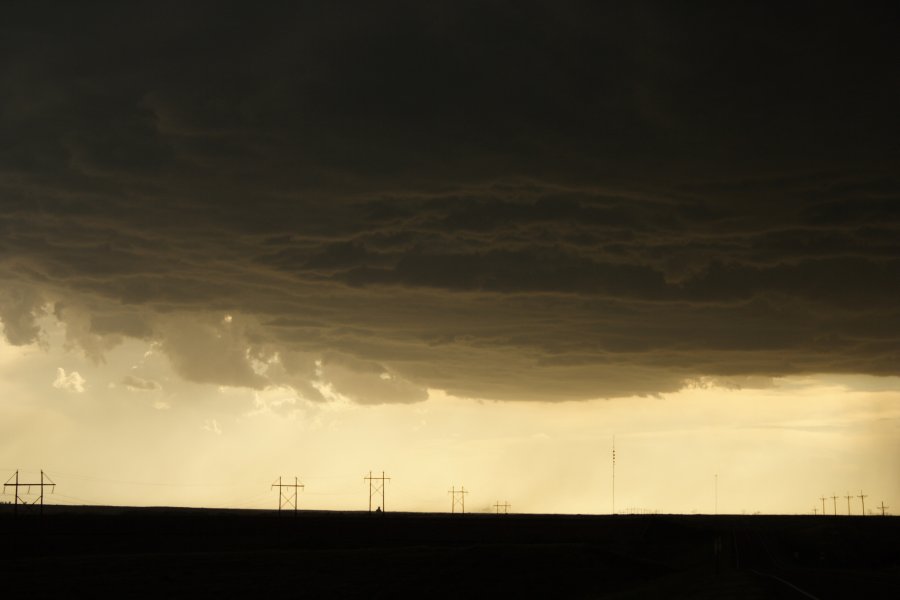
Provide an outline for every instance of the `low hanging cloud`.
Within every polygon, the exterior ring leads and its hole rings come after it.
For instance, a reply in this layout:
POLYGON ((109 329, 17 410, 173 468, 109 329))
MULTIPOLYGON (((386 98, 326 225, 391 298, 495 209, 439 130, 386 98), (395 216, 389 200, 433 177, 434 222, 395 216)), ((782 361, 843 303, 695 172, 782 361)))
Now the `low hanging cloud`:
POLYGON ((0 321, 3 325, 3 331, 6 338, 12 345, 24 345, 39 341, 40 329, 36 321, 43 313, 43 300, 33 287, 26 287, 10 286, 0 292, 0 321))
POLYGON ((608 8, 591 4, 459 3, 446 7, 404 6, 387 17, 378 9, 363 6, 352 20, 340 7, 276 7, 252 17, 227 10, 211 25, 202 10, 182 6, 169 13, 80 8, 52 21, 17 6, 0 27, 11 48, 0 76, 0 132, 9 143, 0 148, 0 316, 8 342, 22 346, 41 339, 37 319, 49 309, 66 327, 66 342, 98 362, 126 338, 154 342, 187 381, 261 389, 288 386, 303 398, 321 402, 327 388, 359 403, 416 402, 432 388, 478 398, 549 401, 671 392, 699 380, 766 381, 773 376, 816 372, 900 375, 900 192, 895 35, 877 9, 770 19, 769 11, 752 7, 683 13, 668 4, 608 8))
POLYGON ((127 390, 137 392, 149 392, 161 390, 161 387, 159 383, 153 380, 147 380, 131 375, 127 375, 122 379, 121 383, 127 390))

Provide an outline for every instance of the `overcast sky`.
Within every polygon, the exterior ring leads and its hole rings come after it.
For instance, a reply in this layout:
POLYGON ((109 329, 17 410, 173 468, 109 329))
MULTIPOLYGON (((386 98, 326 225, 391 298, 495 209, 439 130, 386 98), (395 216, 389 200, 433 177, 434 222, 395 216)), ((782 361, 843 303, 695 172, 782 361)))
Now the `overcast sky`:
MULTIPOLYGON (((555 476, 566 493, 515 491, 533 510, 608 511, 608 456, 612 433, 630 431, 644 473, 669 463, 685 432, 710 431, 711 437, 682 468, 697 465, 698 478, 677 501, 649 493, 633 501, 651 509, 708 510, 706 485, 720 467, 747 483, 789 482, 812 461, 829 470, 805 489, 731 505, 730 510, 808 511, 820 494, 865 486, 900 504, 900 378, 900 184, 896 8, 846 6, 836 10, 735 3, 686 6, 667 3, 526 2, 205 4, 152 2, 7 6, 0 30, 0 316, 3 328, 0 466, 63 471, 80 476, 179 484, 197 475, 184 463, 219 465, 204 477, 233 484, 246 474, 222 457, 245 452, 264 480, 301 469, 356 481, 369 469, 398 469, 437 479, 408 488, 411 509, 443 509, 445 487, 530 468, 555 476), (464 463, 453 436, 484 441, 486 455, 508 457, 464 463), (66 431, 71 444, 53 451, 33 447, 35 436, 66 431), (847 458, 823 461, 822 448, 843 448, 847 458), (307 454, 298 465, 273 459, 300 450, 307 454), (815 389, 823 399, 815 414, 808 402, 815 389), (126 476, 127 463, 147 472, 126 476)), ((96 480, 82 492, 98 500, 140 503, 135 490, 116 496, 96 480)), ((188 494, 154 502, 211 503, 210 496, 188 494)))

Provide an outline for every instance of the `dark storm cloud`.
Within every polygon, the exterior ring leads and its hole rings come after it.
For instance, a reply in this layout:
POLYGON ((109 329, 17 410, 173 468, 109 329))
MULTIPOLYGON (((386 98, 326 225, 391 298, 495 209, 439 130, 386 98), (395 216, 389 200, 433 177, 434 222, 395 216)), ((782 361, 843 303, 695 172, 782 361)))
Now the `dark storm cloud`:
POLYGON ((754 5, 689 9, 649 3, 630 4, 489 2, 440 6, 315 3, 254 8, 235 4, 114 6, 15 7, 1 25, 3 57, 0 69, 0 278, 0 314, 9 342, 22 345, 39 339, 37 320, 52 302, 72 341, 97 357, 125 336, 157 341, 182 376, 196 381, 253 387, 289 385, 308 398, 322 399, 322 383, 360 402, 417 401, 427 386, 476 397, 558 399, 670 392, 701 376, 748 378, 806 372, 897 374, 900 350, 900 200, 898 192, 896 45, 890 10, 772 10, 754 5))

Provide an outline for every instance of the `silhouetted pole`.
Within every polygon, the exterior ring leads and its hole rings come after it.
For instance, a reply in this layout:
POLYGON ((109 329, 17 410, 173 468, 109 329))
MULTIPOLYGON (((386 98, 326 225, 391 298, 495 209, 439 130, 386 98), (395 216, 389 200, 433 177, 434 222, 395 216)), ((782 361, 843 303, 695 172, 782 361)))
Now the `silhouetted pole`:
POLYGON ((876 508, 880 508, 882 513, 882 517, 886 515, 885 510, 890 507, 889 506, 885 506, 883 501, 882 501, 880 506, 876 508))
POLYGON ((276 483, 273 483, 271 487, 279 489, 279 504, 278 508, 279 514, 284 506, 293 506, 294 513, 296 516, 297 509, 298 489, 305 489, 304 484, 300 484, 298 479, 295 475, 295 480, 293 484, 287 483, 282 483, 282 478, 280 475, 276 483), (291 490, 289 493, 284 490, 291 490))
POLYGON ((825 510, 825 505, 826 497, 822 496, 824 497, 820 497, 820 499, 822 502, 822 513, 823 517, 826 513, 825 510))
POLYGON ((463 485, 460 490, 456 490, 454 485, 448 493, 452 496, 451 507, 451 513, 455 513, 455 508, 459 502, 461 509, 461 513, 465 513, 465 496, 468 492, 464 489, 463 485))
POLYGON ((14 515, 18 514, 18 505, 39 504, 40 508, 40 514, 43 515, 44 495, 46 486, 51 488, 51 493, 55 492, 55 484, 41 469, 39 482, 21 482, 19 479, 19 472, 17 469, 14 474, 3 486, 5 492, 7 487, 12 487, 14 490, 14 515), (24 487, 27 488, 26 494, 30 494, 32 486, 39 487, 40 491, 40 495, 35 501, 30 503, 20 498, 19 489, 24 487))
POLYGON ((371 514, 372 508, 372 499, 380 490, 381 494, 381 511, 386 512, 385 493, 385 482, 390 480, 390 478, 385 476, 385 472, 383 470, 381 477, 373 476, 371 470, 368 476, 364 477, 364 480, 367 480, 369 484, 369 511, 371 514), (374 482, 380 482, 376 485, 374 482))
POLYGON ((616 514, 615 507, 615 470, 616 462, 615 439, 615 434, 612 441, 612 514, 616 514))
POLYGON ((834 508, 834 516, 836 516, 836 501, 838 497, 839 496, 834 495, 832 496, 834 508))
POLYGON ((496 509, 496 514, 500 514, 500 510, 501 508, 505 509, 503 514, 508 514, 508 509, 512 506, 507 502, 509 501, 505 501, 502 505, 499 501, 494 505, 495 511, 496 509))
POLYGON ((814 514, 815 515, 819 514, 818 513, 818 508, 814 506, 813 508, 814 514))
POLYGON ((848 511, 848 516, 852 515, 851 514, 850 500, 851 500, 853 496, 848 494, 848 495, 844 497, 847 499, 848 511))
POLYGON ((863 494, 862 489, 859 496, 857 496, 861 499, 862 507, 862 515, 865 516, 865 509, 864 500, 867 495, 863 494))

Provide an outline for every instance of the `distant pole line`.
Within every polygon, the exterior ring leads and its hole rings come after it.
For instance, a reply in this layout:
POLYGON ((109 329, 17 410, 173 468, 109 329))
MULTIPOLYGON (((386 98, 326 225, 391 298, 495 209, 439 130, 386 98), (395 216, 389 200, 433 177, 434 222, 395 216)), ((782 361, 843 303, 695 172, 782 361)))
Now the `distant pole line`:
POLYGON ((876 507, 881 509, 882 516, 885 516, 886 514, 885 512, 888 507, 889 509, 889 506, 885 506, 884 502, 882 501, 880 505, 881 506, 876 507))
POLYGON ((294 514, 296 515, 297 509, 298 489, 305 489, 305 485, 300 483, 296 475, 294 483, 282 483, 282 478, 280 475, 276 483, 272 483, 271 489, 278 488, 279 492, 279 501, 278 512, 280 513, 283 507, 293 507, 294 514))
POLYGON ((818 513, 818 508, 814 506, 813 509, 814 515, 817 515, 818 513))
POLYGON ((615 515, 616 514, 615 503, 615 472, 616 460, 615 439, 615 435, 613 435, 612 444, 612 514, 615 515))
POLYGON ((865 508, 864 499, 868 496, 864 494, 862 490, 861 489, 859 497, 861 499, 862 507, 862 515, 865 516, 865 508))
POLYGON ((470 493, 465 490, 463 485, 458 491, 454 485, 448 493, 451 494, 451 514, 455 513, 458 504, 461 508, 460 512, 464 514, 465 512, 465 494, 470 493))
POLYGON ((372 475, 371 470, 368 475, 363 478, 369 482, 369 501, 368 510, 370 514, 372 511, 372 500, 380 491, 381 495, 381 504, 380 509, 382 512, 386 512, 385 496, 385 483, 391 479, 390 477, 386 477, 384 470, 380 477, 372 475))
POLYGON ((834 494, 831 498, 833 499, 834 511, 834 516, 838 515, 837 514, 836 509, 836 500, 837 500, 839 496, 835 495, 834 494))
POLYGON ((40 508, 40 514, 43 515, 44 498, 45 488, 51 488, 51 493, 55 493, 55 484, 43 470, 40 471, 40 482, 23 482, 19 481, 19 470, 16 470, 13 476, 10 477, 4 485, 4 494, 6 491, 6 487, 10 487, 14 489, 14 514, 18 514, 18 504, 29 505, 39 504, 40 508), (31 502, 21 498, 19 488, 26 488, 25 495, 31 494, 31 487, 38 487, 40 491, 38 498, 31 502))
POLYGON ((820 499, 822 502, 822 513, 823 517, 826 513, 825 510, 825 505, 826 497, 822 496, 824 497, 820 497, 820 499))
POLYGON ((507 501, 503 501, 505 502, 501 504, 498 500, 494 507, 496 511, 496 514, 500 515, 500 511, 501 507, 504 511, 503 514, 508 514, 509 509, 511 506, 507 501))
POLYGON ((852 515, 851 514, 851 511, 850 500, 854 497, 848 493, 849 494, 844 497, 847 499, 848 512, 848 516, 852 515))

